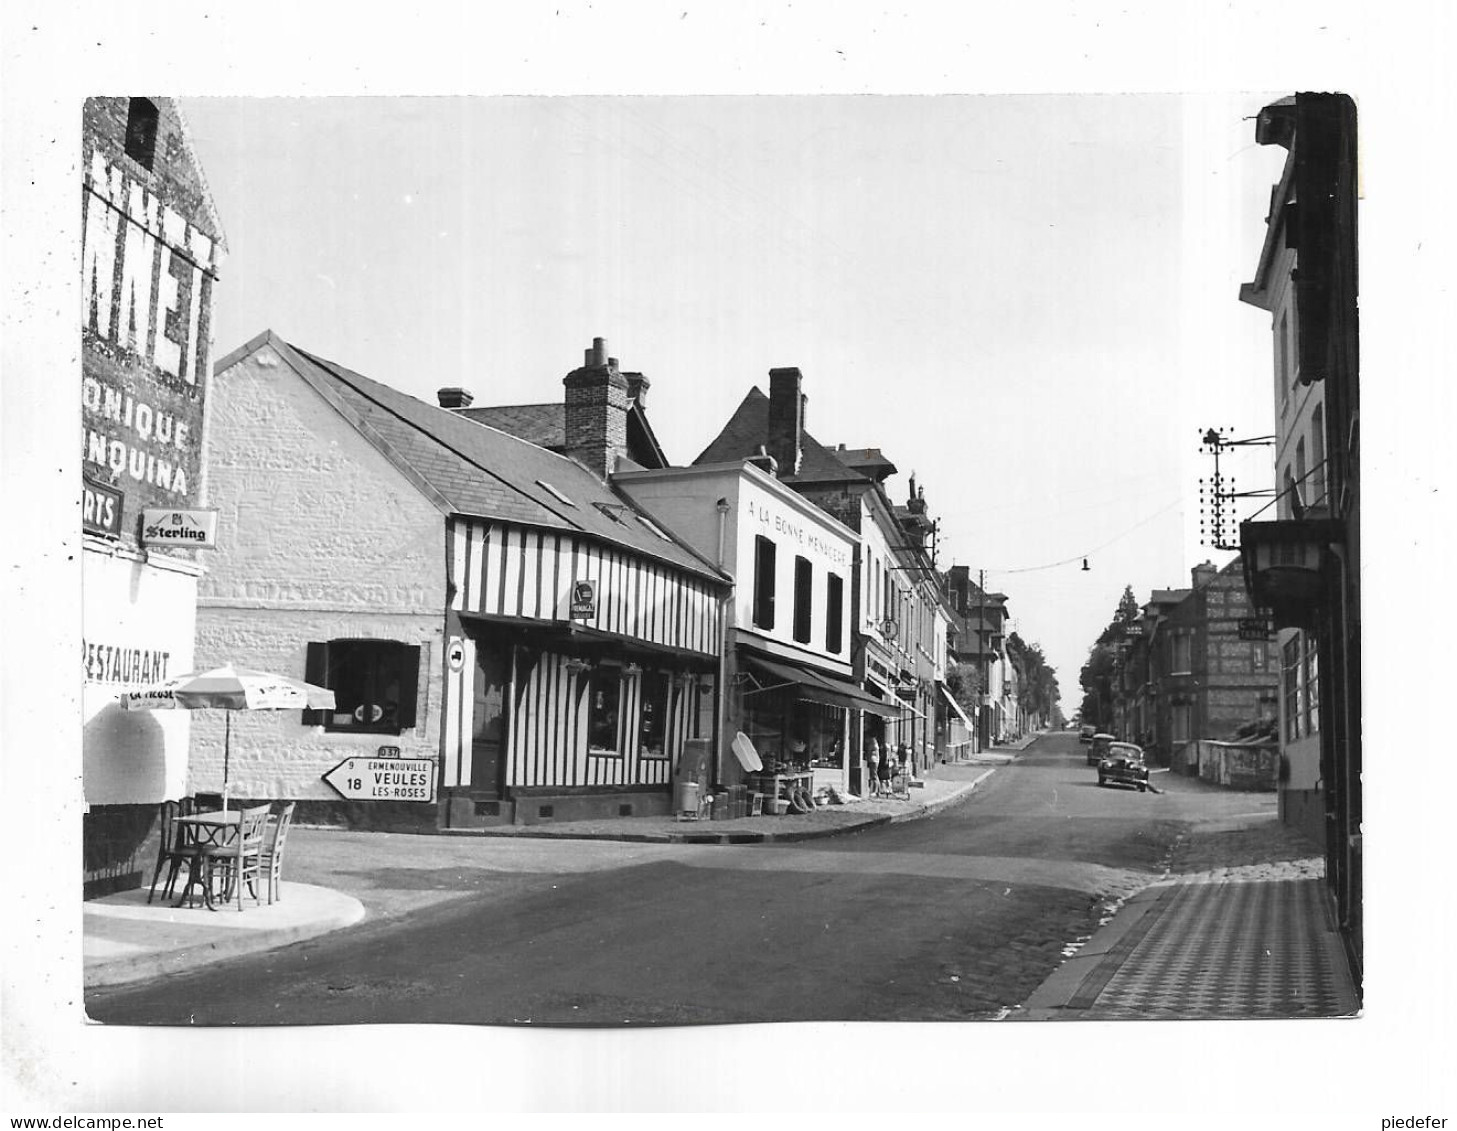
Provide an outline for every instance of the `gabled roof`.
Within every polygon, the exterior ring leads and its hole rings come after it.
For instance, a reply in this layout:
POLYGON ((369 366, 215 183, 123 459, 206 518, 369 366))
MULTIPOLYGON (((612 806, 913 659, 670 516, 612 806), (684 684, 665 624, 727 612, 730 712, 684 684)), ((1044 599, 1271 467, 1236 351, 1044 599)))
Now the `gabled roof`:
MULTIPOLYGON (((769 397, 754 385, 719 434, 694 461, 694 465, 740 461, 754 455, 768 439, 769 397)), ((822 445, 806 430, 801 435, 801 466, 798 474, 779 476, 787 484, 804 484, 824 482, 850 482, 868 485, 871 481, 868 477, 846 466, 832 450, 822 445)))
POLYGON ((1154 589, 1151 595, 1148 605, 1176 604, 1181 602, 1192 593, 1192 589, 1154 589))
POLYGON ((451 411, 426 403, 289 344, 267 331, 216 364, 219 374, 245 356, 266 345, 277 351, 319 395, 404 473, 444 513, 514 522, 589 536, 715 580, 723 576, 689 548, 659 536, 639 518, 640 510, 576 462, 451 411), (568 505, 543 484, 547 484, 572 501, 568 505))

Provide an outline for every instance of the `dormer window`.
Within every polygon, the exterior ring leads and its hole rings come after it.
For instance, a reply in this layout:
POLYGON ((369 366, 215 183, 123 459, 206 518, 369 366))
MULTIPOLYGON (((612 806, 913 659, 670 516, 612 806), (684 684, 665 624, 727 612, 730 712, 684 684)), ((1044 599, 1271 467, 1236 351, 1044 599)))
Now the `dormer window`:
POLYGON ((125 153, 148 171, 153 170, 159 119, 159 112, 155 103, 145 98, 130 98, 125 140, 125 153))

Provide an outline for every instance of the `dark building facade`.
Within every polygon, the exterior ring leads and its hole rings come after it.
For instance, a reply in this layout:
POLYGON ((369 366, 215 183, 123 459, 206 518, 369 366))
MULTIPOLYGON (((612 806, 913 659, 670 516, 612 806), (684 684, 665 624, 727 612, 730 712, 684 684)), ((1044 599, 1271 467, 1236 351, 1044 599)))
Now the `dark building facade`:
POLYGON ((1360 433, 1357 241, 1357 122, 1354 102, 1342 93, 1301 93, 1268 105, 1256 116, 1255 139, 1261 145, 1281 145, 1289 154, 1272 196, 1266 234, 1254 280, 1241 287, 1240 300, 1270 313, 1275 359, 1280 504, 1275 520, 1241 523, 1241 551, 1250 595, 1281 633, 1282 659, 1289 654, 1281 705, 1286 758, 1281 815, 1320 836, 1325 846, 1326 880, 1339 927, 1359 985, 1362 966, 1362 699, 1361 676, 1360 433))

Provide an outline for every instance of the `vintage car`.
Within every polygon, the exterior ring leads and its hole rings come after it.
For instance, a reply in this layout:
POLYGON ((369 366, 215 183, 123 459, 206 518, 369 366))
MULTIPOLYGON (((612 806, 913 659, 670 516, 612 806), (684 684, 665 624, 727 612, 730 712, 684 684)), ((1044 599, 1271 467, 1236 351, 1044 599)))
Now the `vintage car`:
POLYGON ((1105 733, 1094 733, 1090 739, 1090 744, 1087 754, 1087 764, 1096 766, 1108 755, 1110 745, 1116 740, 1113 735, 1105 733))
POLYGON ((1111 784, 1130 785, 1143 792, 1148 789, 1149 772, 1140 747, 1132 743, 1113 742, 1106 756, 1098 763, 1098 784, 1102 786, 1111 784))
POLYGON ((1095 732, 1095 728, 1091 726, 1085 725, 1080 728, 1079 739, 1080 743, 1087 744, 1091 742, 1095 732))

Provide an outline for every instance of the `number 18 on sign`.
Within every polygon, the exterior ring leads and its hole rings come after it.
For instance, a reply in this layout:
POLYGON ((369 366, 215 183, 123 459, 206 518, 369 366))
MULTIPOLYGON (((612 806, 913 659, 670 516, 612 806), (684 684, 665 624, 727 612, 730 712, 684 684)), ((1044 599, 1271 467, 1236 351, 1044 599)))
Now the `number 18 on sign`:
POLYGON ((433 799, 434 764, 431 759, 414 759, 367 757, 347 758, 322 776, 343 798, 350 800, 428 802, 433 799))

